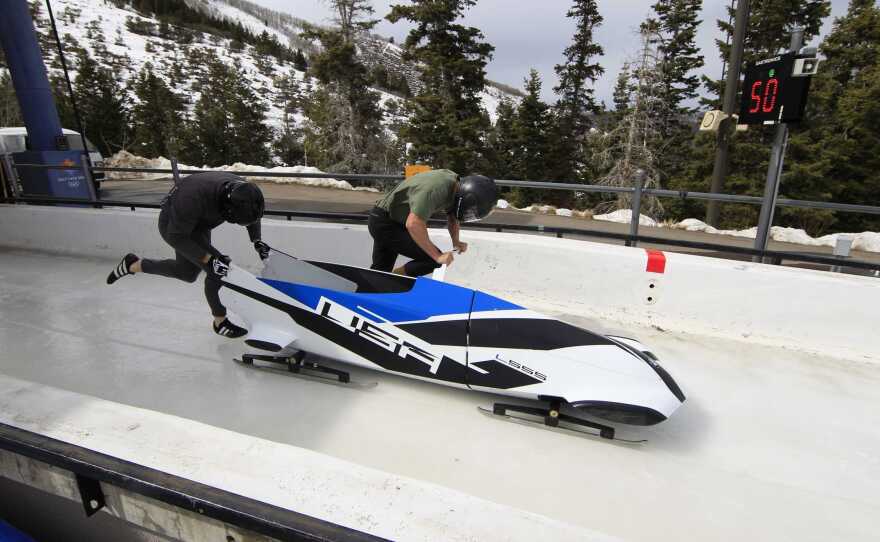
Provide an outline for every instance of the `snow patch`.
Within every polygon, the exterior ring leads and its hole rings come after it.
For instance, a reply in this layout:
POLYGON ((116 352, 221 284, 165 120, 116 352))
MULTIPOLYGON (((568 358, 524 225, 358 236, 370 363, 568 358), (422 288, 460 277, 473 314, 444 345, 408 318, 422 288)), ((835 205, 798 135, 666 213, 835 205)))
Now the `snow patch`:
POLYGON ((495 206, 498 209, 508 209, 526 212, 531 212, 545 214, 554 214, 558 216, 568 217, 589 218, 593 216, 590 210, 583 211, 573 210, 565 208, 556 208, 549 205, 533 204, 523 208, 518 208, 510 204, 507 200, 499 199, 495 206))
POLYGON ((744 230, 719 230, 695 218, 689 218, 668 227, 674 229, 679 229, 689 231, 696 231, 714 234, 726 235, 738 237, 755 238, 757 234, 757 228, 755 227, 744 230))
MULTIPOLYGON (((293 184, 353 191, 380 192, 376 188, 368 187, 354 187, 347 181, 328 178, 277 177, 255 177, 256 180, 281 184, 293 184)), ((200 168, 182 164, 178 164, 178 168, 182 170, 197 169, 212 171, 225 171, 234 173, 249 172, 261 172, 294 174, 325 173, 317 168, 308 166, 278 167, 269 168, 241 163, 211 168, 206 166, 200 168)), ((107 167, 163 169, 171 169, 171 161, 164 157, 152 159, 140 157, 125 151, 120 151, 106 161, 107 167)), ((108 180, 123 178, 128 179, 151 180, 168 180, 169 174, 165 173, 127 173, 107 172, 108 180)))
MULTIPOLYGON (((880 233, 872 232, 831 234, 816 238, 812 237, 801 229, 775 226, 771 228, 770 237, 775 241, 810 246, 818 246, 835 247, 839 239, 852 239, 852 250, 870 252, 880 252, 880 233)), ((631 210, 625 209, 602 215, 592 215, 591 211, 579 211, 562 208, 558 209, 549 205, 533 204, 523 208, 517 208, 504 199, 499 199, 495 208, 569 217, 588 218, 619 223, 629 224, 632 216, 631 210)), ((681 230, 753 239, 757 237, 757 227, 740 230, 719 230, 696 218, 690 218, 670 225, 662 224, 645 215, 640 215, 639 224, 643 226, 664 227, 681 230)))
MULTIPOLYGON (((632 211, 628 209, 621 209, 608 214, 598 215, 594 215, 592 219, 619 223, 630 223, 632 220, 632 211)), ((657 226, 658 224, 655 220, 648 216, 644 215, 639 215, 639 224, 642 226, 657 226)))
MULTIPOLYGON (((812 237, 803 230, 789 227, 773 226, 770 233, 771 240, 809 246, 820 246, 835 247, 839 239, 852 239, 852 249, 870 252, 880 252, 880 233, 874 232, 850 233, 841 233, 831 234, 816 238, 812 237)), ((748 238, 754 239, 757 234, 757 228, 753 227, 745 230, 719 230, 695 218, 689 218, 669 227, 689 231, 701 231, 706 233, 748 238)))

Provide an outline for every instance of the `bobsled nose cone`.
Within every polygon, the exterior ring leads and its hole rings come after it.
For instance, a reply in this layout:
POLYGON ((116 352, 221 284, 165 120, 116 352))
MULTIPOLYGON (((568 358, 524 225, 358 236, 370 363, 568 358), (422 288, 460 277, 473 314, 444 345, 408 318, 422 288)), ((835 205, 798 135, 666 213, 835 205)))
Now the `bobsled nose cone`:
POLYGON ((586 401, 576 403, 574 406, 587 414, 613 422, 632 425, 647 426, 654 425, 666 420, 667 416, 651 408, 635 405, 598 401, 586 401))
POLYGON ((567 359, 577 371, 571 374, 578 377, 559 384, 570 404, 588 415, 618 423, 643 426, 657 424, 669 418, 681 405, 685 397, 679 386, 647 348, 631 339, 622 340, 615 337, 609 337, 610 343, 582 348, 568 349, 557 351, 558 361, 554 366, 559 367, 567 359))

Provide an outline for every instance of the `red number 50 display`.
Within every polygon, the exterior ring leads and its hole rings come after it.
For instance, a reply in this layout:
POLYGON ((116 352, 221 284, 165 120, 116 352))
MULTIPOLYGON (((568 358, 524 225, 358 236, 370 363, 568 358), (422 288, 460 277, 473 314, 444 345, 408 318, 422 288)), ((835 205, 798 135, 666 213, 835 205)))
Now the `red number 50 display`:
POLYGON ((754 82, 751 89, 751 96, 752 104, 748 113, 756 113, 759 111, 766 113, 772 112, 775 106, 778 92, 778 79, 772 78, 765 82, 760 80, 754 82), (763 94, 760 92, 763 85, 763 94))

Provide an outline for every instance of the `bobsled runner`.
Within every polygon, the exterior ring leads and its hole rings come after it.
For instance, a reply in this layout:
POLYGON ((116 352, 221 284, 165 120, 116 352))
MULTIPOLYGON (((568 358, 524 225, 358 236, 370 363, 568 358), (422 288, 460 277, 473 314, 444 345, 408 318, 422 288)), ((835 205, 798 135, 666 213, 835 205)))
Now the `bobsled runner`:
POLYGON ((245 341, 250 346, 273 354, 247 354, 241 359, 246 363, 261 360, 285 364, 292 372, 309 372, 348 383, 348 373, 305 360, 311 354, 367 368, 466 389, 484 391, 542 403, 535 406, 496 403, 490 412, 503 417, 535 416, 551 428, 563 423, 598 431, 601 437, 614 438, 614 427, 577 417, 579 413, 621 424, 652 425, 667 419, 686 399, 680 388, 647 347, 632 338, 598 334, 538 313, 485 293, 428 278, 414 278, 334 263, 300 260, 273 248, 259 277, 233 265, 224 280, 220 300, 245 321, 250 331, 245 341))

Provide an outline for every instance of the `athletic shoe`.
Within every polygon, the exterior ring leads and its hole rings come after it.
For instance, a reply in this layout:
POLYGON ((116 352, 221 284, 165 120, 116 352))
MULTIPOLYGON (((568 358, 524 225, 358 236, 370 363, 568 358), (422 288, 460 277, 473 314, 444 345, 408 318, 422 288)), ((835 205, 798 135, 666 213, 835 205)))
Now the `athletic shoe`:
POLYGON ((219 325, 215 324, 213 326, 214 331, 219 335, 229 338, 238 338, 247 334, 248 330, 234 324, 226 317, 219 325))
POLYGON ((130 271, 130 267, 139 259, 135 254, 129 253, 123 258, 113 271, 108 276, 106 280, 107 284, 112 284, 122 277, 133 273, 130 271))

